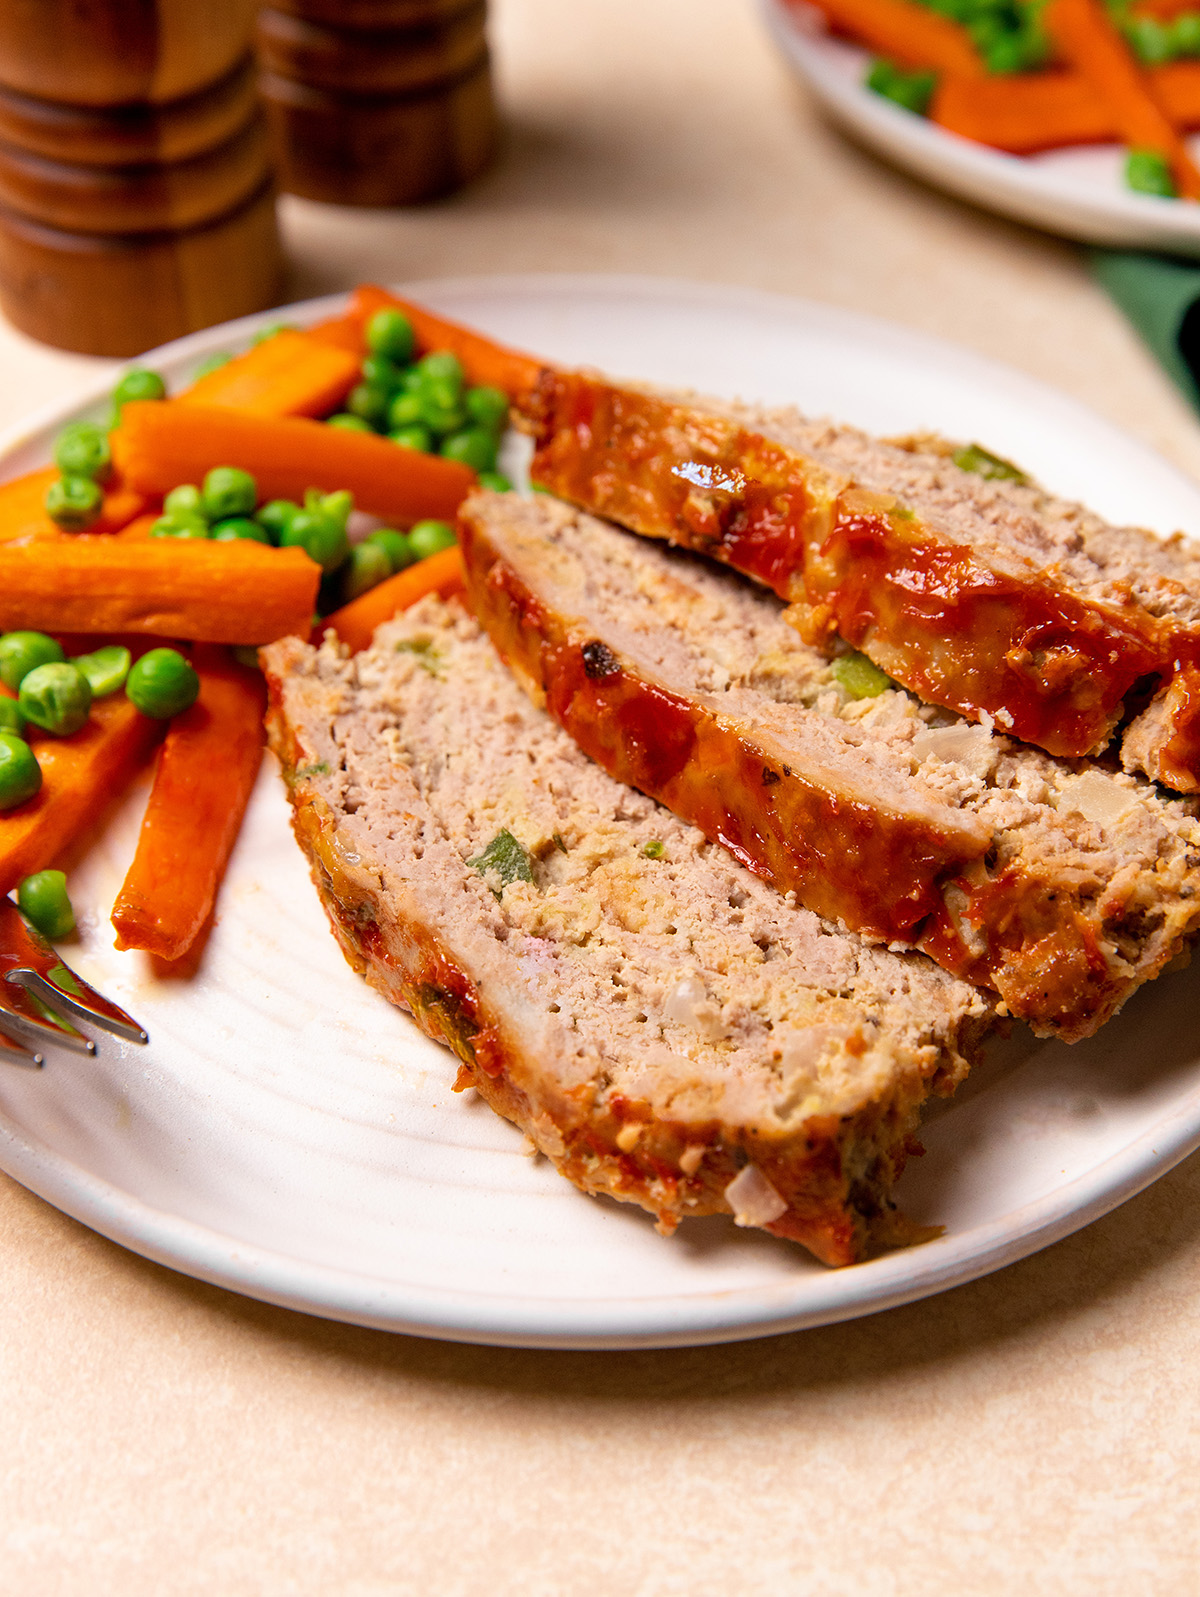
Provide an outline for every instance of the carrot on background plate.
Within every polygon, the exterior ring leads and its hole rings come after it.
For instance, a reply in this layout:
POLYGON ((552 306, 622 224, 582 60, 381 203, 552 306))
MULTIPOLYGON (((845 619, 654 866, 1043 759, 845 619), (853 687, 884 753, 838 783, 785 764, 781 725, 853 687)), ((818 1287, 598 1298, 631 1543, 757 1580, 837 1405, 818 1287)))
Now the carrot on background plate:
MULTIPOLYGON (((929 107, 930 119, 948 131, 1012 154, 1030 154, 1062 146, 1114 141, 1121 137, 1113 112, 1091 83, 1077 71, 1047 70, 1038 72, 968 79, 948 73, 940 76, 929 107)), ((1200 128, 1200 60, 1182 60, 1147 69, 1147 78, 1171 122, 1180 129, 1200 128)))
POLYGON ((42 771, 42 789, 28 801, 0 815, 0 893, 9 893, 25 876, 50 866, 76 841, 133 778, 162 732, 162 724, 143 716, 122 693, 94 702, 86 724, 69 738, 41 737, 35 741, 35 752, 42 771))
POLYGON ((476 481, 473 471, 458 462, 404 448, 383 437, 342 430, 308 418, 260 416, 225 407, 130 401, 123 408, 121 425, 112 434, 113 454, 126 480, 145 493, 162 494, 183 483, 199 483, 213 465, 238 467, 254 475, 261 499, 282 498, 302 502, 309 487, 331 492, 350 490, 357 508, 406 525, 425 518, 452 520, 459 504, 476 481))
POLYGON ((72 538, 67 559, 57 543, 0 544, 0 630, 28 628, 50 632, 134 633, 221 643, 262 644, 293 633, 308 635, 321 574, 320 567, 300 548, 275 549, 247 540, 229 541, 101 538, 79 535, 72 538))
POLYGON ((111 914, 119 949, 140 949, 168 962, 184 958, 207 924, 260 767, 264 740, 265 685, 261 673, 237 665, 225 650, 200 645, 191 655, 201 683, 197 702, 172 720, 159 753, 135 855, 111 914))
POLYGON ((963 26, 913 0, 804 0, 820 11, 835 30, 846 34, 900 66, 918 70, 927 69, 980 79, 984 73, 983 64, 963 26))
POLYGON ((318 417, 336 408, 358 380, 360 360, 354 353, 307 333, 285 328, 200 378, 175 398, 180 404, 229 406, 259 415, 318 417))
POLYGON ((378 626, 427 595, 435 592, 446 598, 465 586, 461 550, 456 546, 443 550, 392 576, 341 608, 322 618, 313 628, 313 641, 318 645, 329 628, 355 653, 368 646, 378 626))
POLYGON ((1131 150, 1153 152, 1167 161, 1178 195, 1190 199, 1200 199, 1200 174, 1147 73, 1141 67, 1100 0, 1050 0, 1043 13, 1043 23, 1061 58, 1084 77, 1109 109, 1119 135, 1131 150))

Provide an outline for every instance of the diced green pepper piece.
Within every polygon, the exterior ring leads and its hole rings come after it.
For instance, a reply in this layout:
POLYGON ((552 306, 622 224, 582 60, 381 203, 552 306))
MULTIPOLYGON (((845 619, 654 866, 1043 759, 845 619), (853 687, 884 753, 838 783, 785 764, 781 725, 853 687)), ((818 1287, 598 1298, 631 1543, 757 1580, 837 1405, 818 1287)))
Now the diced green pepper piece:
POLYGON ((875 697, 894 685, 891 679, 862 653, 850 652, 839 657, 832 662, 831 671, 838 684, 856 700, 875 697))
POLYGON ((971 443, 956 450, 952 457, 953 463, 962 469, 990 480, 1007 480, 1022 484, 1027 483, 1029 479, 1021 469, 1011 462, 990 452, 977 443, 971 443))
POLYGON ((500 881, 502 890, 515 881, 533 882, 530 856, 509 830, 501 829, 480 855, 466 862, 484 876, 495 872, 500 881))

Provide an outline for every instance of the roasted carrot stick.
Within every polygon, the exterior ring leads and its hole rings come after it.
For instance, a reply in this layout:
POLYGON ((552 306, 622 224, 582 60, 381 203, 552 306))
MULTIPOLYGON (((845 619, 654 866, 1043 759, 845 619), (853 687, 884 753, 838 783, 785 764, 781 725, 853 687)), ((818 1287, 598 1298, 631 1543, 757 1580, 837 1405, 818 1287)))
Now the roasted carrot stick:
POLYGON ((64 544, 0 545, 0 629, 31 628, 54 632, 130 632, 224 643, 261 644, 292 633, 308 634, 321 568, 299 548, 275 549, 247 540, 224 543, 157 539, 144 542, 83 536, 64 544))
POLYGON ((394 308, 402 311, 412 323, 421 352, 448 350, 456 354, 462 363, 469 383, 497 387, 514 399, 532 390, 536 385, 544 363, 529 355, 510 349, 452 321, 440 317, 419 305, 402 299, 375 285, 361 285, 354 290, 347 315, 358 319, 362 327, 378 309, 394 308))
POLYGON ((365 354, 364 329, 362 316, 347 314, 316 323, 305 330, 309 337, 342 350, 347 350, 360 358, 365 354))
POLYGON ((144 717, 122 693, 96 701, 84 727, 70 738, 38 738, 35 748, 43 776, 41 791, 25 803, 0 815, 0 893, 7 893, 27 875, 50 866, 133 777, 161 732, 163 724, 144 717))
POLYGON ((197 702, 171 722, 159 756, 135 855, 112 912, 117 949, 140 949, 170 961, 185 955, 207 922, 261 764, 265 686, 260 673, 237 666, 224 651, 201 645, 192 656, 202 684, 197 702))
MULTIPOLYGON (((1110 109, 1080 73, 1058 70, 981 79, 966 79, 945 73, 940 79, 929 108, 930 119, 949 131, 1012 154, 1028 154, 1057 147, 1117 140, 1121 137, 1110 109)), ((1150 69, 1147 75, 1172 124, 1185 130, 1200 127, 1200 60, 1181 60, 1150 69)))
POLYGON ((313 627, 313 641, 319 643, 327 629, 332 629, 354 653, 368 646, 378 626, 434 591, 446 598, 464 587, 462 555, 456 546, 442 551, 394 575, 360 597, 324 618, 313 627))
POLYGON ((360 361, 353 353, 301 331, 282 330, 199 379, 178 396, 178 403, 230 406, 262 416, 322 416, 338 406, 358 379, 360 361))
MULTIPOLYGON (((57 469, 52 466, 39 469, 0 485, 0 542, 58 539, 68 535, 46 513, 44 503, 46 491, 59 475, 57 469)), ((115 475, 106 488, 101 516, 88 531, 112 534, 146 509, 146 497, 126 487, 115 475)))
POLYGON ((1193 163, 1176 128, 1172 124, 1149 79, 1143 72, 1100 0, 1050 0, 1043 15, 1045 25, 1062 58, 1084 76, 1109 109, 1121 138, 1130 148, 1156 151, 1168 162, 1179 196, 1200 199, 1200 172, 1193 163))
POLYGON ((350 489, 359 508, 405 524, 424 518, 451 519, 475 480, 473 472, 457 462, 403 448, 384 438, 334 428, 306 418, 257 416, 222 407, 131 401, 123 409, 121 426, 113 432, 113 452, 126 479, 145 493, 163 493, 184 482, 198 483, 213 465, 238 466, 254 475, 262 497, 301 500, 309 487, 332 491, 350 489))
POLYGON ((965 30, 959 24, 911 0, 811 0, 836 31, 850 36, 902 66, 976 77, 983 75, 983 65, 965 30))

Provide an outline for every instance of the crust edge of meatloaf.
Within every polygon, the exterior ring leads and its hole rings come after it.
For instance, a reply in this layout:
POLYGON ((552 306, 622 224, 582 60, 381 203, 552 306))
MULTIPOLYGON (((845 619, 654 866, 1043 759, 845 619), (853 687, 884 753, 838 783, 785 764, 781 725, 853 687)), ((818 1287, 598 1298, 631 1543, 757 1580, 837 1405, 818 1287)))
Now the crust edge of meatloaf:
POLYGON ((307 723, 335 713, 329 689, 314 673, 316 651, 292 638, 263 651, 269 691, 269 743, 280 761, 293 809, 292 823, 335 937, 348 963, 389 1000, 410 1013, 426 1034, 450 1048, 460 1062, 456 1091, 472 1085, 494 1110, 517 1125, 566 1178, 582 1190, 636 1204, 654 1215, 667 1234, 685 1217, 736 1212, 728 1188, 745 1171, 758 1171, 787 1207, 772 1220, 743 1214, 735 1218, 802 1244, 826 1265, 857 1263, 878 1248, 923 1241, 941 1228, 914 1226, 896 1207, 889 1193, 911 1153, 921 1151, 916 1135, 921 1107, 932 1093, 949 1093, 962 1078, 993 1021, 986 1009, 963 1015, 944 1046, 897 1047, 890 1093, 849 1114, 815 1116, 775 1139, 758 1127, 674 1120, 636 1100, 612 1100, 598 1114, 585 1091, 567 1088, 545 1069, 514 1016, 472 978, 464 952, 430 926, 417 905, 384 898, 378 867, 338 841, 339 814, 322 790, 322 750, 307 723), (703 1156, 692 1167, 688 1151, 700 1148, 703 1156))

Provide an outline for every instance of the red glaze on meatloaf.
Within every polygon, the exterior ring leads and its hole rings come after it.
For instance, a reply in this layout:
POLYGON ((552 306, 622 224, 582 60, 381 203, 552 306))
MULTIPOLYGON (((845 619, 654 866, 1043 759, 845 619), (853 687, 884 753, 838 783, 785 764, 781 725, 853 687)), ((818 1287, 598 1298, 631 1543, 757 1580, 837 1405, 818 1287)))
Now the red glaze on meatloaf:
POLYGON ((922 698, 1065 757, 1092 755, 1105 748, 1122 719, 1156 698, 1124 736, 1124 765, 1184 792, 1200 789, 1200 565, 1180 536, 1164 542, 1139 529, 1111 527, 1081 507, 1054 499, 1026 480, 988 480, 953 463, 954 447, 931 437, 888 443, 786 410, 765 410, 619 385, 592 374, 547 368, 525 409, 536 442, 532 480, 570 502, 650 537, 669 539, 734 567, 794 603, 792 619, 808 642, 825 647, 838 635, 922 698))

